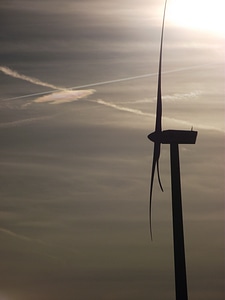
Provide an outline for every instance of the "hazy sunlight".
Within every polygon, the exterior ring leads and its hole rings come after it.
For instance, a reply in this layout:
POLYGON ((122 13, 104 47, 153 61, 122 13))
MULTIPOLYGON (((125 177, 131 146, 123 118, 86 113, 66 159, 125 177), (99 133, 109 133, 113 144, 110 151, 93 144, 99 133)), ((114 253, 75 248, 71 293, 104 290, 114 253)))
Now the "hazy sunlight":
POLYGON ((170 0, 167 7, 167 19, 173 23, 181 26, 213 32, 219 34, 225 34, 225 20, 224 16, 225 8, 225 1, 223 0, 170 0))

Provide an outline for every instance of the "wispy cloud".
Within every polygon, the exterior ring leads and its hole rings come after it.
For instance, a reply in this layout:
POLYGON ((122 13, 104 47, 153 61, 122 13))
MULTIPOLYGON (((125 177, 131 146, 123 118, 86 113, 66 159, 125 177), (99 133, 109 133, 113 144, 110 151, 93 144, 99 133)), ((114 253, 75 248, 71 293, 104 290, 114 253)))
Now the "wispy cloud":
POLYGON ((172 102, 179 100, 179 101, 182 100, 187 100, 194 99, 203 93, 201 92, 203 91, 197 90, 195 91, 193 91, 189 93, 176 93, 171 95, 167 95, 163 96, 163 101, 167 101, 172 102))
POLYGON ((43 103, 58 104, 75 101, 79 99, 83 98, 92 94, 96 91, 92 89, 88 90, 79 90, 71 91, 73 90, 68 90, 52 93, 53 94, 43 96, 38 98, 33 101, 36 103, 43 103))
MULTIPOLYGON (((162 96, 163 102, 172 102, 179 101, 184 100, 182 101, 193 99, 195 99, 203 93, 201 90, 198 90, 187 93, 177 93, 169 95, 164 95, 162 96)), ((137 100, 127 101, 120 101, 120 104, 131 104, 152 103, 156 101, 156 97, 151 97, 153 98, 146 98, 137 100)))

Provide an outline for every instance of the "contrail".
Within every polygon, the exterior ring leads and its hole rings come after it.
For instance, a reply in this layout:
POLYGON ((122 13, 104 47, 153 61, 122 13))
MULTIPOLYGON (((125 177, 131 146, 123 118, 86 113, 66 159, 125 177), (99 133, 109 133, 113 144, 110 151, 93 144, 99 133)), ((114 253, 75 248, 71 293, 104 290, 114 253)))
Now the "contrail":
MULTIPOLYGON (((82 88, 97 86, 126 81, 149 77, 158 75, 158 73, 151 73, 145 74, 129 77, 99 82, 83 85, 66 88, 59 87, 42 81, 38 79, 21 74, 9 68, 4 66, 0 66, 0 71, 9 76, 20 79, 30 82, 34 84, 53 88, 53 90, 49 91, 30 94, 25 95, 11 98, 3 99, 2 101, 21 99, 36 96, 43 96, 36 99, 35 98, 35 102, 47 102, 51 104, 58 104, 60 103, 74 101, 89 95, 95 92, 95 90, 84 90, 72 91, 74 90, 82 88)), ((139 110, 126 107, 122 106, 102 100, 90 100, 93 102, 116 109, 121 111, 125 111, 139 115, 152 116, 152 114, 146 113, 139 110)), ((41 118, 32 118, 23 120, 11 122, 1 124, 0 127, 8 127, 26 123, 29 123, 33 121, 39 120, 41 118)), ((172 73, 199 68, 204 66, 208 66, 213 64, 203 64, 194 66, 176 69, 162 72, 163 74, 167 74, 172 73)), ((218 128, 196 124, 196 127, 200 128, 205 129, 215 130, 224 132, 224 130, 218 128)), ((187 126, 194 125, 188 122, 171 118, 165 118, 164 116, 164 120, 168 119, 168 120, 178 123, 182 123, 187 126)), ((48 116, 42 118, 50 118, 48 116)))
POLYGON ((147 113, 140 111, 142 110, 134 109, 118 105, 110 102, 107 102, 103 100, 98 99, 100 100, 91 100, 89 101, 93 102, 109 107, 113 108, 117 110, 129 112, 137 115, 153 116, 155 115, 147 113))
MULTIPOLYGON (((164 116, 163 119, 165 122, 177 124, 181 124, 187 128, 192 128, 192 127, 200 129, 217 131, 220 132, 224 133, 224 130, 221 128, 216 127, 208 125, 206 125, 198 123, 192 123, 192 122, 179 119, 171 117, 168 117, 164 116)), ((103 100, 99 99, 97 100, 90 100, 88 101, 93 102, 104 106, 109 107, 116 110, 128 112, 133 114, 138 115, 146 116, 154 118, 155 116, 155 114, 150 113, 146 113, 138 109, 134 109, 118 105, 111 102, 107 102, 103 100)))
POLYGON ((59 90, 65 90, 64 88, 53 85, 39 80, 39 79, 31 77, 21 74, 16 71, 9 68, 5 66, 0 66, 0 71, 4 73, 6 75, 23 80, 34 84, 46 87, 48 87, 59 90))
MULTIPOLYGON (((94 90, 86 90, 72 91, 72 89, 68 89, 56 86, 42 81, 36 78, 31 77, 21 74, 16 71, 4 66, 0 66, 0 71, 9 76, 23 80, 37 85, 54 88, 54 90, 48 93, 38 93, 34 95, 38 96, 36 95, 42 96, 37 98, 34 102, 39 103, 47 102, 53 104, 58 104, 62 103, 69 102, 82 98, 91 94, 94 93, 94 90)), ((24 98, 29 96, 30 95, 26 96, 10 98, 12 99, 10 100, 15 99, 24 98)), ((8 100, 10 99, 6 99, 4 100, 8 100)))
MULTIPOLYGON (((156 76, 159 74, 157 73, 149 73, 135 76, 116 79, 105 81, 76 86, 67 88, 63 88, 55 86, 54 85, 43 82, 37 79, 26 76, 10 69, 9 68, 0 66, 0 71, 7 75, 24 80, 28 81, 35 84, 53 88, 53 90, 42 92, 24 95, 10 98, 2 99, 2 101, 14 100, 37 96, 46 95, 61 90, 72 90, 97 86, 116 83, 132 80, 150 77, 156 76)), ((201 67, 206 66, 206 64, 202 65, 198 65, 189 67, 180 68, 172 70, 162 72, 162 74, 166 74, 184 71, 201 67)))

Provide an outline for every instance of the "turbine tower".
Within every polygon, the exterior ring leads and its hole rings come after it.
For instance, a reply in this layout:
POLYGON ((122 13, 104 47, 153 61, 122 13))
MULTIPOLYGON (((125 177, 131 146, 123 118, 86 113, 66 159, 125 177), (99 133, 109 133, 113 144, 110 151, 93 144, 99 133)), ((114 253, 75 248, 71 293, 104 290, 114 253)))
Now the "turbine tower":
POLYGON ((188 300, 187 284, 186 271, 185 254, 182 211, 181 188, 180 172, 179 151, 179 144, 195 144, 197 136, 197 132, 192 130, 188 131, 184 130, 162 130, 162 106, 161 83, 162 54, 163 42, 164 27, 166 8, 167 0, 165 2, 162 27, 161 35, 160 50, 159 61, 158 80, 157 99, 155 131, 148 135, 148 137, 154 144, 152 167, 151 173, 150 188, 149 218, 150 222, 150 234, 152 239, 151 218, 151 210, 153 186, 155 170, 157 168, 157 175, 160 188, 163 190, 159 172, 159 163, 161 144, 170 144, 171 175, 172 203, 173 227, 174 257, 175 280, 176 296, 176 300, 188 300))

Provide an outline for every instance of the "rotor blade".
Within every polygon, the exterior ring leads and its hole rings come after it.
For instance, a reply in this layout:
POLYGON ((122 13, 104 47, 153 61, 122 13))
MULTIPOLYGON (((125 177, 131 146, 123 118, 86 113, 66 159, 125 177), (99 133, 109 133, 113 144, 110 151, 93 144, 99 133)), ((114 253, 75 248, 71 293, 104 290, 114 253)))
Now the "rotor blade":
MULTIPOLYGON (((162 27, 161 35, 160 50, 159 62, 158 79, 157 98, 156 117, 155 128, 155 132, 161 133, 162 129, 162 106, 161 85, 161 79, 162 59, 163 38, 164 33, 164 29, 165 17, 167 0, 165 2, 162 27)), ((161 145, 160 142, 155 142, 154 145, 153 157, 151 174, 150 187, 150 192, 149 213, 149 222, 151 241, 152 239, 151 211, 152 209, 152 201, 153 185, 154 179, 155 170, 156 166, 157 168, 158 181, 161 189, 163 192, 163 189, 160 177, 159 168, 159 161, 161 145)))
POLYGON ((162 193, 164 191, 163 188, 160 176, 159 167, 159 158, 157 161, 157 172, 159 185, 161 189, 162 193))
MULTIPOLYGON (((156 165, 158 165, 158 162, 160 154, 160 143, 155 143, 154 146, 153 158, 152 165, 151 175, 150 186, 150 193, 149 210, 149 226, 151 239, 152 241, 152 224, 151 226, 152 220, 152 215, 151 217, 152 211, 152 198, 153 186, 155 170, 156 165)), ((162 182, 160 181, 159 181, 160 183, 162 182)), ((158 170, 158 167, 157 168, 158 170)))
POLYGON ((162 60, 162 55, 163 41, 164 29, 165 17, 167 0, 165 2, 163 18, 162 28, 161 37, 160 50, 159 65, 158 76, 158 80, 157 99, 157 103, 156 116, 155 131, 161 131, 162 129, 162 120, 161 122, 162 116, 162 107, 161 88, 161 78, 162 60))

